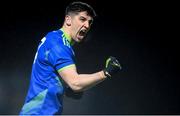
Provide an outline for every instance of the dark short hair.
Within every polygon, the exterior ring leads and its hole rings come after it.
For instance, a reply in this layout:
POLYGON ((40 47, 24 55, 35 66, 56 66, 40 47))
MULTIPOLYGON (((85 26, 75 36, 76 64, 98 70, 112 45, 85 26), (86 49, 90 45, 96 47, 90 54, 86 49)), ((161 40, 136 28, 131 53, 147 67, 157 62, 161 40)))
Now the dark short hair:
POLYGON ((89 16, 94 17, 92 18, 96 17, 96 13, 92 7, 88 4, 83 2, 77 1, 75 2, 73 2, 69 4, 66 8, 65 15, 69 15, 71 13, 77 13, 85 11, 87 12, 89 16))

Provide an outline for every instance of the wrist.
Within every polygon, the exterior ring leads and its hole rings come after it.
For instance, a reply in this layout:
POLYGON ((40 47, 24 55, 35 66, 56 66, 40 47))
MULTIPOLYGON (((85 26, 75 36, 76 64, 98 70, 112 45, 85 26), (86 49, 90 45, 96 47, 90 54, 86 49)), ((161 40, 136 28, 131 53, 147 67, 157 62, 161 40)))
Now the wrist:
POLYGON ((100 71, 99 74, 102 79, 106 79, 107 77, 104 72, 105 71, 100 71))

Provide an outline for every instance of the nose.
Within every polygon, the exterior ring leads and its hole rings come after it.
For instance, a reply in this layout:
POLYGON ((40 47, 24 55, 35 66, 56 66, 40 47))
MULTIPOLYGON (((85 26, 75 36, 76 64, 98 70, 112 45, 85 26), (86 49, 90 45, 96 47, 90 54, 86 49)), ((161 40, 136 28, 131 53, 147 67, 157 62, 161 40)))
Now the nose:
POLYGON ((87 29, 91 26, 90 25, 88 21, 86 21, 84 25, 87 29))

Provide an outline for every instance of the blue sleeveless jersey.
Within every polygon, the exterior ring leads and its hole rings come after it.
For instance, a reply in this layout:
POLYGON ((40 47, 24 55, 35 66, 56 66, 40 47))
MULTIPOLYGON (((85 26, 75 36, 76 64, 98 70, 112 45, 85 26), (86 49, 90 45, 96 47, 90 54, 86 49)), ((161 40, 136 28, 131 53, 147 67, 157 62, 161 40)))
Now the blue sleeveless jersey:
POLYGON ((20 115, 27 114, 61 114, 62 110, 62 103, 64 90, 63 81, 62 82, 60 75, 59 77, 58 71, 60 71, 67 67, 74 65, 74 52, 68 40, 65 35, 65 33, 61 30, 57 30, 55 31, 49 32, 41 41, 38 47, 34 60, 32 68, 31 78, 30 85, 26 98, 25 103, 22 108, 20 114, 20 115))

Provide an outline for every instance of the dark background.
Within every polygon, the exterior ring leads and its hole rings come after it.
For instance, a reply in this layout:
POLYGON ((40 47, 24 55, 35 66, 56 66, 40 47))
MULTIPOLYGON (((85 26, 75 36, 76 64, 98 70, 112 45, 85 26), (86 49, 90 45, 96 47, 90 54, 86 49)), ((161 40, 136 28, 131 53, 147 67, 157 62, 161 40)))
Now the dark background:
MULTIPOLYGON (((93 6, 99 16, 95 20, 91 30, 85 42, 74 46, 77 59, 78 73, 92 73, 101 70, 104 66, 106 58, 111 55, 118 58, 124 69, 116 75, 84 93, 83 98, 79 100, 75 100, 65 97, 64 100, 64 109, 63 114, 180 114, 180 91, 178 67, 179 43, 178 41, 179 37, 177 29, 178 21, 178 10, 177 3, 169 2, 155 2, 151 1, 147 2, 135 2, 127 1, 125 2, 119 1, 82 0, 93 6)), ((32 64, 38 43, 43 36, 48 32, 60 28, 64 19, 64 11, 70 0, 59 0, 61 1, 34 2, 26 1, 18 3, 9 2, 1 4, 0 13, 1 11, 0 28, 0 99, 0 114, 18 114, 24 102, 27 91, 29 85, 31 69, 32 64)))

